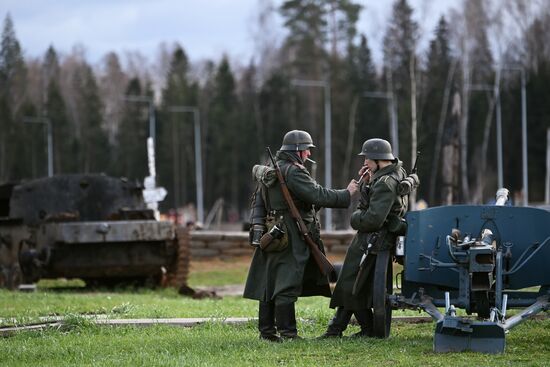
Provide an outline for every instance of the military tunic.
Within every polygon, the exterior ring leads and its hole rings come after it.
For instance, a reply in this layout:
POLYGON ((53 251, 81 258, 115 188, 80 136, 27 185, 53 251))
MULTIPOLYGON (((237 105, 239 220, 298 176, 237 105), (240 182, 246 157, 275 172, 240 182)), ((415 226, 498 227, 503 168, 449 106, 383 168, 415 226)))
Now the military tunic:
MULTIPOLYGON (((283 217, 284 227, 288 234, 289 244, 285 249, 277 252, 266 252, 259 248, 255 250, 249 271, 243 297, 264 302, 275 301, 276 305, 295 302, 299 296, 311 296, 320 295, 330 297, 330 291, 327 277, 323 276, 310 254, 309 248, 302 238, 294 221, 291 216, 281 190, 278 180, 274 185, 266 189, 270 208, 283 217)), ((276 158, 277 162, 285 178, 287 185, 297 207, 306 225, 311 232, 313 240, 317 243, 323 253, 324 249, 320 236, 320 230, 315 211, 321 207, 342 208, 348 207, 350 203, 350 194, 346 189, 338 190, 325 188, 316 183, 302 163, 298 155, 292 152, 278 151, 276 158)))
MULTIPOLYGON (((398 183, 407 176, 401 162, 397 162, 376 171, 372 177, 370 183, 361 188, 363 198, 356 211, 352 214, 350 222, 353 229, 357 230, 357 234, 353 239, 347 251, 343 266, 333 293, 330 304, 330 308, 343 307, 349 310, 360 310, 372 307, 372 280, 377 248, 371 248, 367 257, 364 270, 362 274, 367 279, 363 282, 364 286, 352 296, 352 292, 359 269, 361 259, 370 237, 373 232, 386 228, 388 216, 394 216, 401 219, 406 212, 408 205, 408 196, 400 197, 396 191, 398 183)), ((396 236, 387 235, 382 246, 388 249, 394 245, 396 236)))

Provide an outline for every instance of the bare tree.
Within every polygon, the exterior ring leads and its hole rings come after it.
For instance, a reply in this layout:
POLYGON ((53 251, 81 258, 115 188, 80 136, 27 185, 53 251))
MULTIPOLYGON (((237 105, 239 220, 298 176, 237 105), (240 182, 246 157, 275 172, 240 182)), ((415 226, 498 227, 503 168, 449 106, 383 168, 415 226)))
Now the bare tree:
POLYGON ((433 171, 430 177, 430 192, 429 196, 431 204, 434 202, 436 186, 436 181, 439 170, 440 156, 445 123, 447 115, 450 93, 452 88, 452 83, 458 62, 454 60, 449 69, 444 90, 443 101, 441 107, 436 136, 434 153, 432 161, 432 165, 433 171))
POLYGON ((442 202, 446 205, 452 205, 457 201, 458 183, 458 178, 459 174, 458 170, 459 164, 459 126, 461 119, 461 100, 459 92, 455 92, 453 99, 453 104, 451 113, 451 117, 448 123, 448 127, 445 134, 442 152, 442 178, 443 182, 442 189, 442 202))

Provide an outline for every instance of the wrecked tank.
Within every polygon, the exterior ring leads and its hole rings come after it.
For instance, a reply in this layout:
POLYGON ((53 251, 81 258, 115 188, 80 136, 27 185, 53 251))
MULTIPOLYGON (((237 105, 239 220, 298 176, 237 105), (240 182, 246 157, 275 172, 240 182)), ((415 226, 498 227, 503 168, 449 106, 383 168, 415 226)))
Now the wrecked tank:
POLYGON ((45 278, 78 278, 84 280, 88 286, 104 286, 125 285, 146 286, 169 285, 178 287, 186 283, 189 263, 189 254, 185 231, 177 229, 172 222, 155 220, 153 210, 147 208, 143 198, 141 183, 99 174, 71 174, 38 179, 20 183, 9 183, 0 185, 0 287, 15 289, 22 283, 33 283, 45 278))

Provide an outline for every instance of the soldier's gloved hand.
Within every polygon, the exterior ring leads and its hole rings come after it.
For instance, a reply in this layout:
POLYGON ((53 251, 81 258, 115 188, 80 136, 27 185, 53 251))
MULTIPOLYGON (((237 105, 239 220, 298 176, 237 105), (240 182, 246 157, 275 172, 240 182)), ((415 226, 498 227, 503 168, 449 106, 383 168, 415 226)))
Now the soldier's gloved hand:
POLYGON ((359 192, 359 185, 357 181, 353 179, 352 179, 348 185, 347 187, 347 191, 349 192, 351 197, 353 198, 357 196, 359 192))

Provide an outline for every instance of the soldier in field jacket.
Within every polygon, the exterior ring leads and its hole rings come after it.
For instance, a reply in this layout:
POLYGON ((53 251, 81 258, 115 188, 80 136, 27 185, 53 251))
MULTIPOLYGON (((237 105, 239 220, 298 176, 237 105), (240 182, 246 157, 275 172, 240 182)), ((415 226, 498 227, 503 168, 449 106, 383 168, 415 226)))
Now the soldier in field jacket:
MULTIPOLYGON (((275 225, 279 234, 284 233, 265 248, 257 247, 253 256, 244 291, 244 298, 259 300, 259 324, 260 338, 272 341, 297 338, 297 332, 294 305, 298 297, 323 295, 327 297, 331 295, 327 277, 322 275, 314 260, 310 255, 310 251, 290 214, 278 181, 272 168, 268 166, 254 166, 253 175, 258 184, 257 189, 253 197, 251 220, 253 227, 266 224, 266 231, 271 231, 275 225)), ((311 153, 310 149, 314 147, 310 134, 300 130, 294 130, 287 133, 284 137, 282 145, 275 158, 296 206, 319 248, 324 252, 316 211, 323 207, 345 208, 350 205, 351 196, 358 193, 358 184, 352 180, 346 189, 328 189, 321 186, 313 179, 304 165, 311 153)))
POLYGON ((390 143, 382 139, 369 139, 363 145, 360 155, 365 157, 364 165, 359 174, 366 173, 361 183, 361 197, 358 207, 351 216, 351 225, 357 232, 348 249, 345 260, 330 302, 330 308, 337 308, 335 316, 330 322, 326 332, 320 338, 333 337, 341 337, 349 322, 353 313, 362 329, 354 336, 372 336, 373 314, 372 307, 373 301, 372 296, 374 268, 377 252, 392 250, 397 236, 403 234, 406 229, 406 224, 403 219, 408 207, 408 196, 400 196, 397 192, 397 186, 407 175, 400 161, 393 156, 390 143), (363 271, 358 279, 360 264, 365 253, 363 271), (354 291, 355 284, 361 284, 362 286, 354 291))

